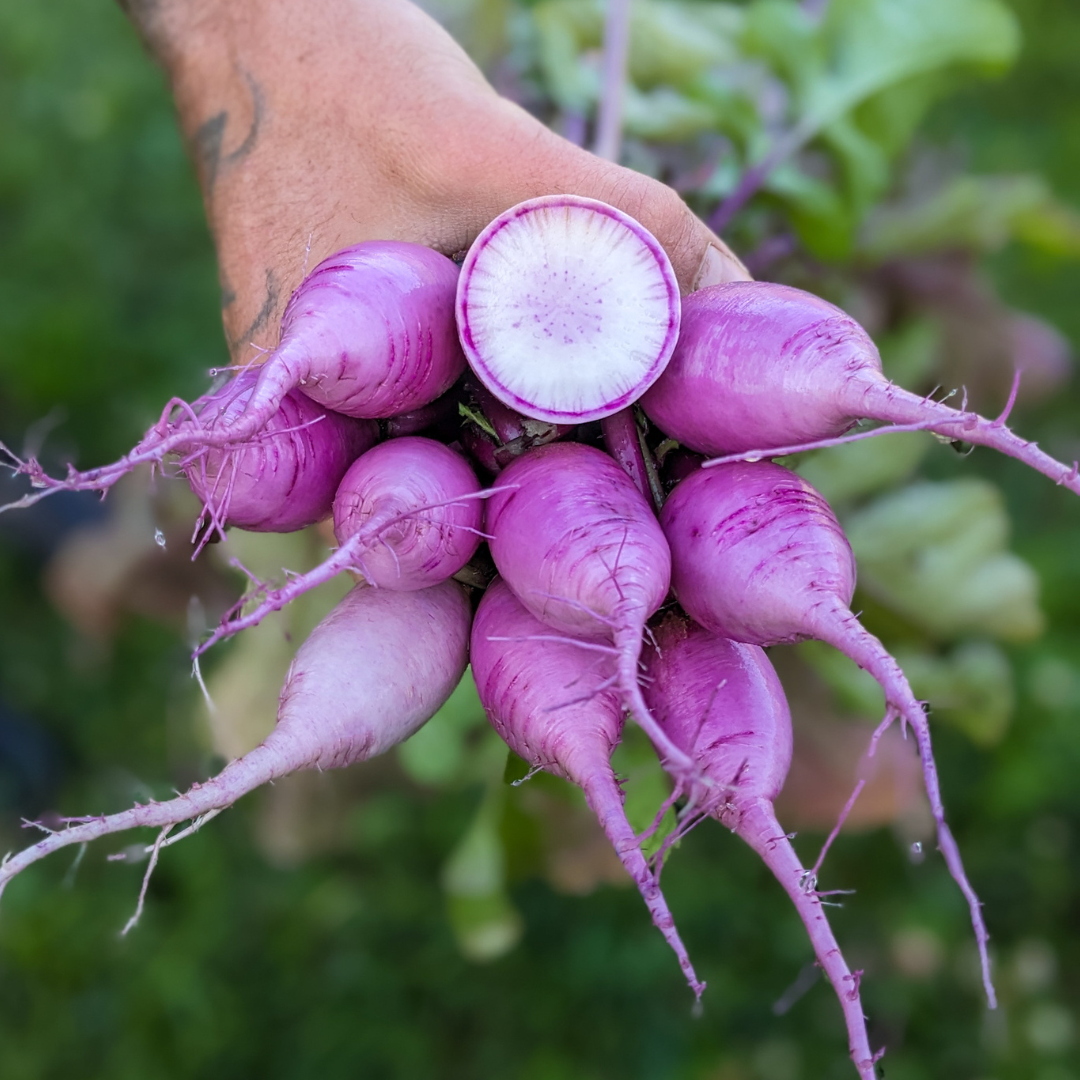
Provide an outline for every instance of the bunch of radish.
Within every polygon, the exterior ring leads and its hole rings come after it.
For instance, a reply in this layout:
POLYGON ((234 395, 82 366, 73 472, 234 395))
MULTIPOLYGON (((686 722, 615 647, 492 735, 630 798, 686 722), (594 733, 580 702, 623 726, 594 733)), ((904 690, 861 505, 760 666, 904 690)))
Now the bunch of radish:
POLYGON ((178 798, 99 817, 76 818, 0 866, 0 890, 23 868, 56 849, 141 825, 161 829, 152 856, 261 783, 298 769, 344 766, 382 752, 410 735, 444 703, 470 662, 489 720, 515 754, 580 786, 696 994, 703 991, 659 887, 659 867, 675 841, 705 816, 719 819, 759 853, 792 899, 843 1008, 852 1059, 864 1080, 875 1074, 858 985, 830 931, 813 873, 802 866, 772 809, 791 760, 789 707, 763 647, 814 638, 827 641, 871 673, 885 692, 887 712, 874 741, 896 719, 915 734, 943 857, 969 904, 990 1005, 994 1004, 983 918, 945 819, 925 712, 895 661, 850 611, 856 563, 834 513, 810 483, 766 458, 841 440, 857 420, 867 417, 999 449, 1080 493, 1077 472, 1015 436, 1004 424, 913 395, 887 382, 867 333, 839 309, 794 288, 750 281, 711 287, 681 299, 666 253, 638 223, 611 206, 572 196, 548 196, 512 208, 486 227, 459 267, 434 251, 394 242, 363 243, 325 260, 301 283, 286 309, 277 350, 192 404, 174 400, 130 454, 112 465, 53 479, 35 461, 8 457, 37 489, 12 506, 27 505, 56 490, 105 490, 138 464, 172 462, 205 505, 192 542, 226 539, 226 527, 287 532, 332 516, 338 548, 322 565, 275 588, 262 584, 198 646, 197 655, 338 573, 351 572, 359 583, 300 647, 282 692, 277 726, 261 746, 178 798), (629 822, 610 759, 628 715, 647 733, 670 780, 679 824, 650 862, 629 822), (682 450, 676 469, 660 470, 641 432, 636 409, 682 450))

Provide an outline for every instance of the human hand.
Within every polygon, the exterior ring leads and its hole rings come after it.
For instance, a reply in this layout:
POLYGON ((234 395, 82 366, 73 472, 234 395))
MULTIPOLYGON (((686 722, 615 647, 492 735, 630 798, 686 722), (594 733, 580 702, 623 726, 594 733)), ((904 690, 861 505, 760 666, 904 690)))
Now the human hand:
POLYGON ((521 108, 497 94, 460 47, 440 26, 407 0, 154 0, 125 0, 127 10, 169 75, 184 131, 194 155, 219 261, 225 332, 234 359, 251 359, 250 344, 272 348, 285 303, 308 269, 342 247, 370 239, 395 239, 421 243, 449 255, 464 251, 489 220, 521 200, 545 194, 572 193, 605 200, 640 220, 666 248, 684 293, 703 285, 750 276, 728 248, 695 217, 672 188, 594 156, 550 131, 521 108))

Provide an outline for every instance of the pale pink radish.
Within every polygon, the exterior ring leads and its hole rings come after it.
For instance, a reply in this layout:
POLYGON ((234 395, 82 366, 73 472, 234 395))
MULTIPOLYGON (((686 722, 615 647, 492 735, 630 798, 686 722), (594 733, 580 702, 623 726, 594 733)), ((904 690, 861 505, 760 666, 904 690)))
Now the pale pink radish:
POLYGON ((634 401, 659 376, 670 357, 679 329, 679 289, 672 266, 659 242, 633 218, 605 203, 573 195, 552 195, 529 200, 506 211, 488 225, 472 245, 463 264, 457 295, 457 316, 462 344, 471 368, 494 396, 519 413, 554 423, 576 424, 610 415, 634 401))
POLYGON ((909 392, 891 383, 882 372, 879 352, 864 329, 842 310, 809 293, 787 286, 764 282, 739 281, 701 289, 684 299, 680 339, 666 370, 642 399, 642 407, 666 434, 700 453, 751 458, 774 457, 833 442, 862 418, 880 420, 904 430, 925 429, 950 439, 990 447, 1021 461, 1080 494, 1080 469, 1054 460, 1032 443, 1018 438, 1004 423, 1007 413, 992 421, 909 392))
MULTIPOLYGON (((55 850, 140 826, 166 830, 190 819, 197 827, 199 819, 224 809, 256 787, 297 770, 339 768, 380 754, 409 736, 437 711, 459 682, 467 664, 470 608, 461 586, 450 582, 406 594, 361 587, 354 588, 313 631, 298 651, 286 678, 275 728, 260 746, 227 765, 218 775, 168 802, 139 805, 117 814, 68 819, 61 829, 0 864, 0 892, 17 873, 55 850)), ((164 831, 154 851, 164 842, 164 831)))
POLYGON ((659 729, 646 707, 638 681, 638 665, 645 623, 666 599, 670 581, 670 557, 664 536, 648 503, 622 469, 602 451, 577 443, 556 443, 530 451, 499 474, 500 489, 487 502, 485 522, 491 554, 500 575, 534 617, 560 634, 589 639, 593 649, 609 649, 617 658, 618 684, 624 704, 648 735, 671 769, 687 782, 697 773, 690 759, 659 729))
POLYGON ((581 787, 588 804, 645 901, 654 922, 676 954, 692 991, 699 997, 705 986, 697 979, 666 902, 624 811, 623 798, 609 759, 620 740, 624 718, 613 657, 580 649, 571 643, 545 639, 549 629, 530 614, 505 583, 497 579, 488 587, 475 614, 471 642, 471 663, 481 701, 492 725, 512 750, 534 769, 544 769, 581 787))
POLYGON ((705 800, 688 808, 694 815, 714 817, 744 840, 767 865, 791 899, 806 928, 817 959, 837 994, 847 1027, 850 1054, 862 1080, 875 1080, 874 1065, 881 1055, 871 1051, 860 998, 860 973, 849 970, 831 929, 812 873, 804 868, 776 817, 772 806, 783 785, 792 757, 791 715, 779 680, 762 648, 717 637, 679 615, 671 615, 655 631, 655 646, 647 649, 646 698, 658 722, 677 745, 693 756, 713 785, 705 800))
POLYGON ((243 616, 230 613, 196 651, 199 656, 217 642, 256 624, 297 597, 345 571, 359 572, 371 586, 394 591, 410 591, 429 587, 452 577, 473 557, 481 541, 482 493, 479 481, 462 456, 440 442, 411 435, 381 443, 358 458, 346 472, 334 501, 334 528, 340 547, 318 566, 265 593, 262 599, 243 616))
POLYGON ((988 938, 979 901, 966 876, 957 845, 946 823, 926 715, 899 666, 876 637, 869 633, 850 610, 857 568, 850 547, 829 505, 805 479, 773 463, 735 463, 696 471, 680 482, 666 501, 660 520, 672 553, 672 586, 684 611, 713 634, 762 647, 814 638, 830 643, 872 674, 883 688, 889 711, 873 742, 897 715, 913 729, 919 749, 927 792, 937 827, 938 843, 950 871, 967 900, 982 962, 984 986, 991 1008, 996 1003, 986 946, 988 938))
POLYGON ((64 480, 49 478, 35 460, 23 462, 11 455, 17 469, 43 490, 13 505, 27 505, 54 490, 105 490, 141 462, 159 463, 170 453, 188 453, 206 447, 226 447, 249 440, 267 425, 290 391, 297 388, 324 408, 358 418, 383 418, 419 408, 446 392, 465 368, 453 318, 458 268, 439 252, 417 245, 391 241, 369 241, 346 249, 320 263, 293 293, 282 318, 279 345, 256 370, 256 383, 242 410, 212 417, 210 424, 195 420, 196 410, 175 398, 136 447, 114 464, 82 472, 71 469, 64 480))

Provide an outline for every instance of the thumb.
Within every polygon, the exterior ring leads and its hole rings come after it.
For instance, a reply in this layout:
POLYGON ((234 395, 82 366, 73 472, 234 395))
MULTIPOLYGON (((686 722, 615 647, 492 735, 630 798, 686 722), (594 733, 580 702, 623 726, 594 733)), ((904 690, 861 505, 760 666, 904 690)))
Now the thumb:
POLYGON ((656 237, 671 261, 683 295, 703 287, 738 280, 751 280, 751 275, 727 245, 700 220, 673 189, 651 178, 604 162, 592 182, 578 185, 576 193, 603 200, 634 217, 656 237))

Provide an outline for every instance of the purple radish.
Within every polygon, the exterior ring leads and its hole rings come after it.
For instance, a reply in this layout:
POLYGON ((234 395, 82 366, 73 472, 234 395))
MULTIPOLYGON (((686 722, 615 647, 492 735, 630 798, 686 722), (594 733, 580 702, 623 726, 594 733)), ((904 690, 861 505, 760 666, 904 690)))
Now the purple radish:
POLYGON ((392 591, 411 591, 436 585, 457 573, 474 555, 481 540, 483 492, 474 472, 459 454, 435 440, 412 436, 391 440, 375 447, 352 463, 341 483, 333 505, 335 533, 341 547, 310 572, 292 577, 283 587, 267 591, 260 603, 242 617, 226 618, 196 652, 199 656, 217 642, 255 624, 294 599, 348 569, 360 572, 369 584, 392 591))
MULTIPOLYGON (((251 531, 286 532, 298 530, 328 517, 337 488, 350 464, 378 441, 378 427, 374 421, 355 419, 327 411, 297 391, 289 391, 259 436, 234 447, 209 448, 185 462, 183 468, 192 489, 205 505, 204 515, 219 527, 230 525, 251 531)), ((206 397, 198 413, 199 423, 206 426, 227 425, 243 410, 254 388, 255 374, 247 371, 216 394, 206 397)))
POLYGON ((926 715, 899 666, 876 637, 869 633, 850 610, 857 570, 851 549, 829 505, 807 481, 779 465, 768 463, 734 463, 692 473, 670 494, 659 519, 671 548, 673 588, 685 612, 713 634, 762 647, 816 638, 833 645, 874 676, 884 691, 889 712, 873 743, 897 714, 913 728, 920 753, 926 789, 937 828, 938 843, 950 871, 967 900, 981 958, 984 984, 990 1008, 996 1005, 986 946, 988 936, 976 895, 965 874, 957 845, 946 823, 926 715))
POLYGON ((602 451, 577 443, 556 443, 530 451, 499 474, 500 488, 488 501, 485 520, 491 554, 500 575, 534 617, 565 636, 593 639, 577 647, 610 648, 596 643, 608 639, 617 658, 618 683, 626 709, 633 714, 671 770, 690 782, 698 774, 691 760, 659 729, 646 707, 638 681, 638 665, 645 623, 666 599, 670 582, 670 557, 666 541, 648 502, 621 468, 602 451))
POLYGON ((833 440, 864 418, 932 431, 947 438, 987 446, 1017 459, 1080 494, 1078 466, 1067 467, 1004 427, 1004 415, 995 422, 900 389, 884 377, 877 348, 863 328, 840 309, 807 292, 774 283, 742 281, 704 288, 684 299, 680 339, 668 367, 640 402, 648 415, 671 437, 694 450, 711 455, 779 456, 833 440))
POLYGON ((261 745, 227 765, 217 776, 166 802, 136 807, 113 815, 68 819, 68 826, 0 864, 0 891, 21 870, 56 850, 136 827, 168 828, 224 809, 258 786, 297 770, 339 768, 378 755, 407 738, 435 713, 457 685, 467 665, 470 608, 461 586, 449 581, 428 589, 405 594, 355 587, 312 632, 297 653, 284 683, 276 727, 261 745))
POLYGON ((632 403, 659 376, 670 358, 679 330, 679 290, 674 271, 659 242, 633 218, 602 202, 572 195, 552 195, 529 200, 507 210, 488 225, 472 245, 463 264, 457 295, 458 328, 469 365, 491 393, 509 407, 527 416, 556 423, 576 424, 605 417, 632 403))
POLYGON ((605 449, 618 463, 634 483, 637 488, 652 504, 657 510, 663 505, 663 493, 655 462, 649 449, 644 444, 640 435, 633 407, 628 407, 600 421, 605 449))
POLYGON ((35 460, 22 462, 12 456, 18 470, 45 489, 12 505, 26 506, 54 490, 105 490, 140 463, 161 461, 168 453, 187 453, 207 446, 222 447, 248 440, 265 427, 291 389, 297 388, 326 409, 356 417, 385 418, 424 406, 448 390, 466 366, 457 338, 453 311, 458 269, 450 259, 420 245, 391 241, 370 241, 346 249, 320 263, 293 293, 282 318, 279 344, 264 363, 255 368, 256 384, 242 411, 217 424, 192 424, 191 408, 175 400, 168 405, 160 420, 128 455, 113 464, 81 473, 71 470, 64 480, 49 479, 35 460), (182 410, 178 421, 168 419, 177 406, 182 410))
POLYGON ((647 650, 646 697, 656 718, 675 743, 695 758, 713 784, 705 802, 692 806, 697 815, 714 817, 738 835, 760 856, 788 894, 806 928, 818 962, 832 984, 844 1013, 851 1056, 863 1080, 874 1080, 874 1065, 880 1056, 871 1052, 859 992, 859 973, 851 973, 836 942, 811 873, 804 869, 772 810, 792 760, 791 716, 779 679, 762 648, 718 637, 680 616, 668 616, 657 630, 655 647, 647 650))
POLYGON ((588 653, 569 643, 543 639, 548 629, 528 612, 505 583, 497 578, 484 593, 473 623, 470 655, 480 699, 491 723, 510 749, 535 769, 544 769, 582 788, 588 804, 645 901, 654 922, 676 954, 689 985, 699 998, 705 986, 696 977, 655 876, 650 870, 624 809, 623 798, 609 759, 620 740, 624 715, 610 657, 588 653))

